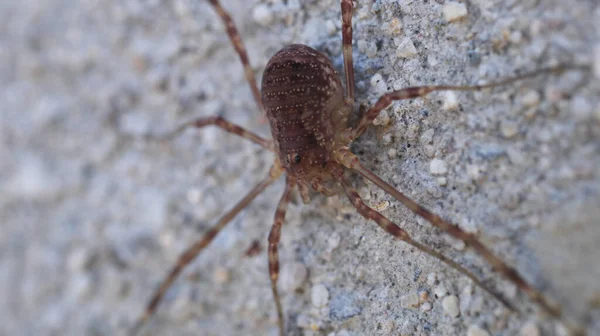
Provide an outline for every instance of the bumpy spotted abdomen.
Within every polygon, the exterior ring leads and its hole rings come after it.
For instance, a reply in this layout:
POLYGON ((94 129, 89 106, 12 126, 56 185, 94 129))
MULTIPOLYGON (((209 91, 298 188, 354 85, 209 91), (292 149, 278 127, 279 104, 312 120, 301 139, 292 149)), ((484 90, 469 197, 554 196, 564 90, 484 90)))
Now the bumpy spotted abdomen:
POLYGON ((268 63, 264 72, 262 82, 262 101, 266 110, 276 148, 281 162, 288 172, 299 176, 306 175, 313 167, 322 166, 329 162, 329 157, 334 135, 334 127, 332 119, 332 113, 343 105, 343 90, 339 77, 328 58, 319 52, 305 45, 296 44, 285 47, 275 54, 268 63))

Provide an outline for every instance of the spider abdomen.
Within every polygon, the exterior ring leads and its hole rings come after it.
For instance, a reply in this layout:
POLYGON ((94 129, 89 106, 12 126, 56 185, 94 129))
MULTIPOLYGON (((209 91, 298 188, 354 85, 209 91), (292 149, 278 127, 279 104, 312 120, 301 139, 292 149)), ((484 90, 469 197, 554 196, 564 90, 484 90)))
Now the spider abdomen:
POLYGON ((295 44, 286 47, 278 52, 271 58, 264 71, 262 82, 262 101, 265 108, 280 161, 286 170, 297 175, 303 175, 316 166, 320 167, 329 161, 329 155, 333 141, 335 128, 333 124, 332 113, 343 105, 343 89, 338 74, 334 69, 330 60, 323 54, 307 46, 299 44, 295 44))

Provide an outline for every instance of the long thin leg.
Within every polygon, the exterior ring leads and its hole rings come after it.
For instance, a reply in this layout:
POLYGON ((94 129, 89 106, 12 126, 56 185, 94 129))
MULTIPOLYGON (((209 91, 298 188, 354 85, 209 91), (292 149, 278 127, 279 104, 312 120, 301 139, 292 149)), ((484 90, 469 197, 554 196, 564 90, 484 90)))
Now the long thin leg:
POLYGON ((240 201, 227 213, 219 219, 215 226, 205 233, 203 237, 197 241, 184 252, 178 259, 177 263, 163 281, 158 289, 154 293, 142 316, 138 320, 132 331, 132 335, 136 335, 145 322, 153 315, 159 303, 167 290, 172 284, 176 278, 187 265, 194 260, 197 256, 215 237, 230 221, 256 197, 270 185, 276 178, 271 174, 259 183, 240 201))
POLYGON ((427 86, 411 87, 384 94, 364 115, 355 129, 351 133, 350 143, 365 132, 368 127, 382 110, 388 107, 393 101, 411 99, 424 96, 435 91, 476 91, 488 88, 507 85, 514 82, 530 78, 545 74, 556 73, 560 73, 569 70, 576 70, 574 69, 584 70, 590 68, 587 66, 565 65, 560 65, 541 69, 528 73, 499 81, 483 85, 465 86, 438 85, 434 86, 427 86))
POLYGON ((362 166, 357 157, 348 150, 341 150, 338 154, 338 160, 346 167, 354 170, 364 177, 378 186, 391 195, 419 216, 430 222, 434 226, 439 228, 448 234, 464 242, 467 246, 471 247, 479 253, 494 269, 502 274, 524 292, 546 312, 550 315, 556 318, 560 318, 562 314, 560 308, 551 305, 541 292, 530 286, 514 269, 509 266, 502 260, 496 256, 473 235, 462 230, 457 226, 451 224, 435 214, 431 212, 403 194, 369 170, 362 166))
POLYGON ((341 0, 342 24, 343 53, 344 61, 344 67, 346 86, 346 102, 352 106, 354 102, 355 89, 353 64, 352 45, 352 20, 353 4, 352 0, 341 0))
POLYGON ((245 77, 250 87, 255 101, 263 116, 267 116, 262 104, 261 97, 255 76, 250 64, 246 49, 235 25, 230 15, 223 9, 218 0, 209 0, 209 1, 223 22, 230 40, 239 57, 244 69, 245 77))
POLYGON ((284 321, 283 312, 277 288, 277 282, 279 274, 279 264, 278 247, 280 240, 282 227, 285 217, 287 206, 290 200, 290 192, 294 184, 293 178, 287 177, 286 186, 283 194, 279 202, 274 218, 274 222, 268 237, 268 251, 269 271, 273 295, 276 306, 278 317, 278 324, 280 332, 280 336, 284 336, 284 321))
POLYGON ((438 259, 460 273, 471 279, 474 283, 487 292, 511 310, 515 309, 499 294, 490 289, 469 271, 452 260, 432 249, 413 240, 407 232, 378 212, 365 204, 357 192, 346 179, 342 177, 340 181, 345 193, 358 212, 365 218, 374 220, 378 225, 388 233, 397 238, 438 259))
POLYGON ((199 118, 182 124, 173 130, 163 135, 147 135, 148 140, 169 140, 182 133, 186 129, 191 127, 200 128, 211 125, 216 126, 230 133, 234 134, 251 141, 261 146, 270 150, 273 150, 272 142, 259 136, 252 132, 248 131, 241 127, 226 120, 219 116, 212 116, 214 117, 199 118))

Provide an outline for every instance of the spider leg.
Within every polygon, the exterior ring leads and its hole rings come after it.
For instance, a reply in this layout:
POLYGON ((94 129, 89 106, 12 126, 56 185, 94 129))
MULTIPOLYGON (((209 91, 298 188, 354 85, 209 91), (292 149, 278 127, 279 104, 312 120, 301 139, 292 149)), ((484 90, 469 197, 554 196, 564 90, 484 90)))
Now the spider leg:
POLYGON ((198 255, 216 236, 234 217, 252 201, 274 181, 279 176, 273 173, 277 169, 272 169, 270 175, 259 183, 240 201, 228 212, 222 217, 219 220, 214 227, 204 234, 202 238, 198 240, 183 253, 179 257, 176 264, 162 282, 159 287, 154 293, 145 310, 143 315, 140 317, 132 330, 132 335, 137 335, 143 325, 154 313, 159 303, 176 278, 188 264, 190 264, 198 255))
POLYGON ((472 280, 478 286, 487 292, 509 309, 515 310, 511 304, 499 294, 495 292, 483 283, 469 271, 457 263, 438 252, 412 239, 406 231, 372 208, 366 205, 358 193, 343 176, 340 179, 344 192, 352 204, 363 217, 373 220, 384 230, 391 235, 411 245, 448 265, 450 267, 472 280))
POLYGON ((280 336, 284 336, 284 319, 283 312, 277 288, 277 282, 279 274, 279 264, 278 247, 280 240, 282 227, 285 217, 287 206, 290 200, 290 193, 295 183, 293 179, 288 176, 284 192, 279 202, 274 218, 274 222, 268 237, 268 251, 269 271, 273 295, 276 306, 278 317, 278 324, 280 332, 280 336))
POLYGON ((199 118, 182 124, 173 130, 165 134, 159 135, 148 135, 145 137, 149 140, 164 141, 169 140, 180 134, 185 130, 191 127, 200 128, 211 125, 217 126, 227 132, 234 134, 251 141, 269 150, 273 150, 273 146, 272 141, 263 138, 254 133, 249 131, 218 116, 211 117, 199 118))
POLYGON ((248 83, 255 101, 260 110, 263 117, 266 117, 266 113, 263 106, 260 93, 254 73, 251 67, 248 55, 246 49, 237 29, 230 15, 223 8, 218 0, 209 0, 209 1, 223 22, 230 40, 241 61, 243 67, 246 80, 248 83))
POLYGON ((493 268, 513 283, 524 292, 547 313, 556 318, 560 318, 562 315, 560 308, 553 305, 545 298, 543 294, 527 283, 519 273, 494 254, 473 235, 464 231, 433 213, 409 198, 366 168, 361 164, 356 156, 346 149, 343 149, 338 152, 338 159, 344 166, 357 172, 392 196, 416 214, 428 221, 434 226, 440 229, 453 237, 462 241, 468 246, 472 248, 480 254, 493 268))
POLYGON ((352 45, 352 20, 353 4, 352 0, 341 0, 342 24, 342 31, 343 49, 344 67, 346 86, 346 101, 351 107, 354 103, 355 89, 353 64, 352 45))
POLYGON ((411 99, 424 96, 435 91, 476 91, 484 89, 507 85, 515 82, 545 74, 560 73, 570 70, 584 70, 589 69, 589 66, 568 65, 562 65, 540 69, 532 72, 483 85, 463 86, 442 85, 409 87, 399 90, 390 92, 383 95, 378 100, 364 115, 357 126, 350 132, 350 137, 347 141, 351 142, 362 135, 381 111, 390 106, 393 101, 411 99))

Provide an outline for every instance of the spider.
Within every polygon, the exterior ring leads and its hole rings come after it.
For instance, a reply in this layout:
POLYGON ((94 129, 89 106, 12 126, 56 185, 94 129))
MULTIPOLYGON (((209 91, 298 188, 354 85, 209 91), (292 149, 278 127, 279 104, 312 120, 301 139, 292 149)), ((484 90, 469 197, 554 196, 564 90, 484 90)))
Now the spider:
POLYGON ((344 85, 329 59, 317 50, 303 44, 293 44, 278 51, 270 60, 265 68, 260 91, 257 84, 242 40, 232 19, 217 0, 208 0, 225 25, 229 37, 242 63, 246 80, 250 87, 256 104, 269 121, 273 140, 269 140, 217 116, 195 119, 158 138, 162 140, 171 139, 187 129, 214 126, 250 141, 274 153, 275 158, 268 175, 254 187, 210 229, 181 255, 175 265, 153 295, 142 316, 133 329, 134 333, 153 315, 165 293, 185 267, 204 249, 235 216, 276 180, 285 175, 285 188, 278 204, 268 239, 268 261, 272 292, 278 319, 279 335, 285 335, 285 317, 277 285, 280 270, 278 249, 287 207, 293 190, 297 187, 304 202, 309 204, 312 191, 329 197, 340 194, 344 195, 360 215, 375 222, 388 234, 439 260, 471 280, 478 286, 510 309, 514 309, 510 302, 483 283, 467 269, 428 246, 416 241, 401 227, 373 208, 368 206, 350 183, 349 174, 356 173, 376 185, 419 216, 449 235, 463 242, 478 253, 498 272, 511 282, 549 315, 557 319, 563 319, 561 308, 551 303, 538 289, 532 286, 513 268, 493 253, 475 235, 468 233, 417 203, 363 166, 358 157, 350 151, 350 145, 365 132, 379 113, 396 101, 422 97, 436 91, 474 91, 506 85, 528 78, 576 69, 587 69, 587 66, 562 65, 550 67, 489 84, 470 86, 444 85, 409 87, 384 94, 362 116, 355 126, 348 123, 355 104, 355 87, 352 48, 352 25, 353 1, 341 0, 344 85))

